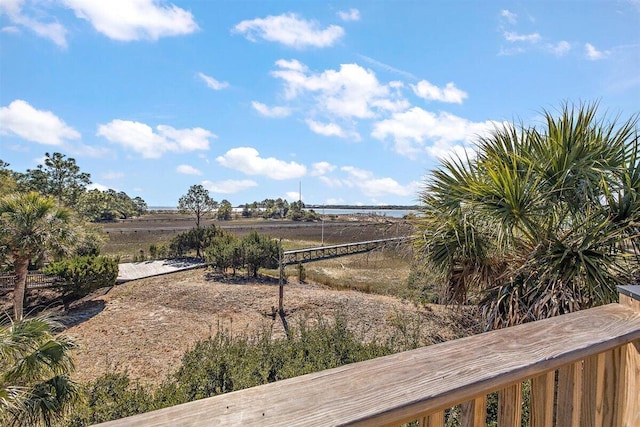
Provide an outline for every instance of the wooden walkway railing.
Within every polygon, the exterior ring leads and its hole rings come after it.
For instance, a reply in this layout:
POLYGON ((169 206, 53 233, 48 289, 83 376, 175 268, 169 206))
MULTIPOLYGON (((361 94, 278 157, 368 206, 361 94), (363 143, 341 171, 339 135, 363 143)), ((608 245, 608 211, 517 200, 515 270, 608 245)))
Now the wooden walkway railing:
POLYGON ((282 266, 301 263, 316 261, 355 254, 368 252, 377 248, 384 247, 393 244, 397 244, 408 240, 410 237, 395 237, 391 238, 340 244, 315 247, 293 250, 284 251, 282 254, 282 266))
MULTIPOLYGON (((46 288, 56 286, 58 278, 57 276, 47 275, 43 273, 29 273, 27 277, 27 289, 46 288)), ((15 286, 15 275, 11 274, 0 274, 0 292, 7 292, 13 290, 15 286)))
POLYGON ((498 391, 498 426, 521 427, 522 383, 530 382, 530 427, 547 426, 640 426, 640 290, 622 289, 619 304, 611 304, 583 311, 443 343, 201 400, 107 423, 103 426, 334 426, 396 426, 413 421, 420 426, 444 426, 444 409, 463 404, 463 426, 484 426, 486 421, 487 394, 498 391))

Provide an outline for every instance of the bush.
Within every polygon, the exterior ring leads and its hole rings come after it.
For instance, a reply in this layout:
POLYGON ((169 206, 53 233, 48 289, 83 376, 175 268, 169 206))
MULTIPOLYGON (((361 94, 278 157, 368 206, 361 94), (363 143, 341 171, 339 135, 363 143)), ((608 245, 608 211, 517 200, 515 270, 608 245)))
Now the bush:
POLYGON ((102 287, 107 287, 115 285, 118 274, 118 264, 117 260, 111 258, 99 256, 80 256, 61 261, 52 263, 44 269, 44 273, 58 276, 61 282, 59 286, 60 293, 62 292, 65 303, 71 300, 82 297, 102 287))
POLYGON ((249 274, 254 277, 257 277, 259 268, 275 268, 278 266, 279 252, 279 246, 276 240, 264 235, 261 235, 254 231, 248 235, 242 240, 242 244, 245 262, 249 274))
POLYGON ((216 228, 213 224, 204 228, 194 228, 184 233, 179 234, 172 239, 169 245, 169 251, 170 256, 181 257, 192 251, 196 251, 196 255, 200 256, 200 250, 211 245, 214 240, 223 233, 222 229, 216 228))
POLYGON ((74 407, 73 417, 68 420, 68 425, 78 427, 120 418, 220 394, 297 376, 389 354, 393 351, 390 347, 373 342, 363 345, 348 328, 344 316, 336 315, 335 320, 331 322, 318 318, 316 327, 309 329, 304 321, 285 338, 274 338, 268 328, 254 335, 233 335, 221 328, 213 337, 197 343, 195 347, 184 355, 181 366, 175 374, 157 387, 142 385, 131 381, 126 373, 107 373, 84 388, 84 399, 74 407))
POLYGON ((242 245, 240 240, 230 233, 222 232, 222 235, 216 237, 211 244, 205 251, 205 257, 206 261, 215 265, 215 266, 220 272, 225 273, 228 268, 233 268, 233 275, 235 276, 237 269, 243 266, 242 245))

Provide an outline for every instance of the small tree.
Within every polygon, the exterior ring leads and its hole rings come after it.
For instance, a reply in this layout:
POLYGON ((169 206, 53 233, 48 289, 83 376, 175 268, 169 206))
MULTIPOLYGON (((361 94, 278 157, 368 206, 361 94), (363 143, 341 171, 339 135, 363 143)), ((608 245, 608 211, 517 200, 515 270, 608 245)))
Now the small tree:
POLYGON ((232 211, 232 206, 230 202, 225 199, 220 204, 217 211, 217 218, 220 220, 229 220, 231 219, 232 211))
MULTIPOLYGON (((189 188, 188 193, 179 198, 178 208, 181 213, 191 213, 195 215, 196 227, 198 230, 201 226, 201 221, 203 217, 217 207, 217 202, 211 198, 208 191, 201 185, 193 185, 189 188)), ((196 249, 198 258, 200 256, 200 245, 196 249)))
POLYGON ((192 185, 186 194, 179 198, 178 210, 183 213, 190 213, 195 215, 196 228, 200 228, 201 221, 205 215, 213 210, 217 208, 217 202, 211 198, 208 191, 201 185, 192 185))
POLYGON ((254 231, 248 235, 243 240, 243 249, 246 267, 250 276, 257 277, 259 268, 276 268, 278 265, 279 249, 277 241, 265 235, 261 235, 254 231))
POLYGON ((34 191, 29 193, 6 196, 0 200, 0 247, 4 247, 12 259, 16 276, 16 282, 14 290, 14 315, 16 320, 22 319, 29 261, 42 255, 47 249, 65 252, 68 248, 68 244, 75 240, 74 230, 70 222, 70 213, 66 210, 57 206, 54 198, 42 196, 34 191))

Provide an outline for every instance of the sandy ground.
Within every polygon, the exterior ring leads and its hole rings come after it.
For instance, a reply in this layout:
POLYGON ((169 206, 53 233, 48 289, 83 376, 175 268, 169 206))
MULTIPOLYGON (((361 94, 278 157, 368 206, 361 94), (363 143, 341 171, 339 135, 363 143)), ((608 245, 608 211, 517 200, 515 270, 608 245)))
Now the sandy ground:
MULTIPOLYGON (((182 355, 198 340, 206 338, 222 327, 234 333, 250 332, 271 327, 275 336, 284 336, 283 320, 272 311, 278 302, 278 285, 271 279, 250 283, 243 280, 223 281, 208 270, 200 269, 129 282, 112 288, 107 293, 99 292, 80 301, 67 313, 68 333, 80 340, 81 346, 76 355, 76 380, 90 381, 108 370, 126 370, 131 377, 146 383, 157 383, 179 367, 182 355)), ((403 324, 412 333, 419 334, 421 342, 428 344, 455 338, 468 333, 469 319, 461 312, 438 306, 418 307, 392 297, 326 289, 313 285, 290 282, 285 288, 284 302, 287 322, 292 327, 303 319, 315 320, 319 316, 331 319, 336 312, 344 313, 348 318, 349 326, 365 340, 374 336, 381 337, 396 325, 403 324)))

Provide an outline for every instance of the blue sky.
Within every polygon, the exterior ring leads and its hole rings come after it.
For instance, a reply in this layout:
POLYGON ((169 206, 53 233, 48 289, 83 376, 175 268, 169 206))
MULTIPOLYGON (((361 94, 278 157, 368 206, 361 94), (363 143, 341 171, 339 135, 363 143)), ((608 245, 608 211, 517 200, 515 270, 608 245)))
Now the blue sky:
POLYGON ((46 152, 58 151, 75 158, 83 171, 90 173, 96 189, 111 188, 144 198, 150 206, 173 206, 192 184, 203 184, 215 199, 237 204, 279 197, 297 201, 300 183, 305 204, 415 204, 422 183, 441 158, 473 147, 473 140, 503 122, 516 119, 534 125, 543 109, 555 110, 564 102, 599 101, 601 111, 626 118, 640 110, 640 0, 598 1, 314 1, 0 0, 0 158, 20 172, 36 166, 46 152))

